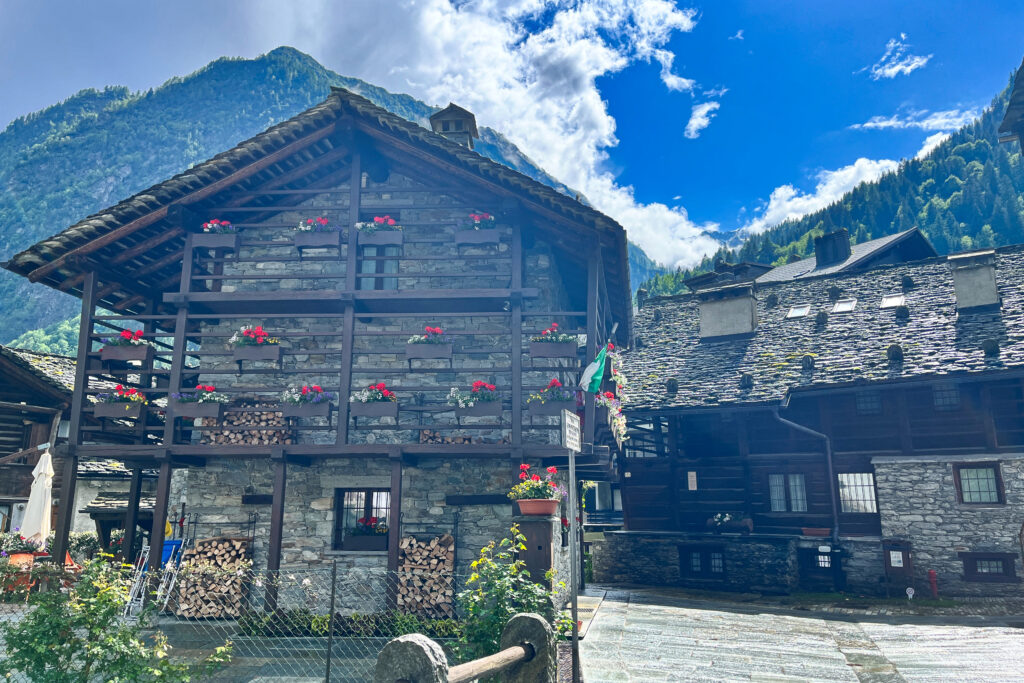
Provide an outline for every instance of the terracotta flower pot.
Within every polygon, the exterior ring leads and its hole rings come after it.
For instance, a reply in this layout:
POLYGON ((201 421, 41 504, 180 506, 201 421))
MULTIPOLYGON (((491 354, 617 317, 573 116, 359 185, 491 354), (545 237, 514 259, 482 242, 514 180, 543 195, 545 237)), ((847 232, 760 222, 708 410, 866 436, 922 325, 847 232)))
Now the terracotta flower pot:
POLYGON ((95 403, 93 408, 94 417, 123 418, 127 418, 136 419, 140 417, 143 406, 142 402, 115 402, 111 403, 95 403))
POLYGON ((529 346, 530 354, 532 358, 575 358, 577 354, 577 344, 570 342, 564 343, 548 342, 530 341, 529 346))
POLYGON ((33 566, 35 559, 35 555, 31 552, 19 552, 10 554, 9 559, 9 565, 25 568, 30 568, 33 566))
POLYGON ((222 416, 224 404, 217 402, 191 402, 173 401, 173 408, 175 416, 187 418, 214 418, 219 420, 222 416))
POLYGON ((326 400, 315 403, 310 402, 304 403, 285 403, 281 405, 281 410, 284 417, 301 417, 305 418, 316 417, 326 417, 330 416, 331 402, 326 400))
POLYGON ((556 513, 559 502, 557 499, 520 499, 516 501, 518 502, 520 513, 525 516, 552 516, 556 513))
POLYGON ((455 241, 456 245, 473 245, 496 244, 500 243, 500 232, 496 229, 483 229, 479 230, 459 230, 455 232, 455 241))
POLYGON ((358 242, 360 245, 373 246, 394 246, 403 244, 403 232, 400 230, 379 230, 374 232, 368 233, 360 231, 358 234, 358 242))
POLYGON ((239 233, 196 233, 193 237, 193 246, 205 248, 225 248, 233 250, 237 252, 239 247, 240 237, 239 233))

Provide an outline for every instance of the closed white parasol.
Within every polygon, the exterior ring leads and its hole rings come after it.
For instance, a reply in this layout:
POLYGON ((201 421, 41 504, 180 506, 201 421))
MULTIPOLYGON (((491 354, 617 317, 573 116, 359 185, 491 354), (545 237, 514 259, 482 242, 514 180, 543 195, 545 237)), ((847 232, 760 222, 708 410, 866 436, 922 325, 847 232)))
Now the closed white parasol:
POLYGON ((43 546, 51 529, 52 482, 54 475, 51 455, 48 449, 42 455, 33 471, 33 481, 20 532, 25 539, 43 546))

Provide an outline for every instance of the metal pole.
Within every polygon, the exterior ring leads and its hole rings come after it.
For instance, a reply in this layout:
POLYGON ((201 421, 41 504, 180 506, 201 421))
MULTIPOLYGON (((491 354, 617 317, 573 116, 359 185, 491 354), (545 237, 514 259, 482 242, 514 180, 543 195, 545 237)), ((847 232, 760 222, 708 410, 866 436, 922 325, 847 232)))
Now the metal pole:
POLYGON ((333 640, 333 619, 335 611, 336 589, 337 565, 337 560, 332 561, 331 580, 330 605, 328 623, 327 654, 325 674, 325 683, 330 683, 331 675, 333 640))
POLYGON ((577 515, 577 488, 575 458, 575 451, 570 448, 568 457, 569 465, 569 483, 570 537, 570 580, 572 631, 572 683, 579 683, 580 679, 579 652, 578 607, 578 544, 574 541, 577 537, 579 523, 577 515))

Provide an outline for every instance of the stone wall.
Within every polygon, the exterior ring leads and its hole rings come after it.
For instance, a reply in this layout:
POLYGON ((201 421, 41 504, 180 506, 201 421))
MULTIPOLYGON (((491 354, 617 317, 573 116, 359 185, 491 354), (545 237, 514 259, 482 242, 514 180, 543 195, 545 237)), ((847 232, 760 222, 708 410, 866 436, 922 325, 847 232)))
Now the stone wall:
POLYGON ((974 456, 940 456, 928 458, 879 457, 873 459, 883 537, 906 540, 911 543, 916 585, 920 594, 928 592, 928 570, 936 570, 940 595, 1023 595, 1024 591, 1020 582, 1002 583, 965 581, 963 564, 958 552, 991 552, 1016 553, 1015 568, 1018 579, 1024 575, 1021 562, 1021 533, 1024 522, 1024 456, 987 454, 974 456), (959 503, 954 480, 954 463, 999 461, 1005 492, 1005 504, 984 505, 959 503))
POLYGON ((846 582, 846 590, 850 592, 869 595, 881 595, 884 590, 884 568, 881 541, 878 537, 847 537, 841 539, 842 557, 842 566, 845 572, 846 582))

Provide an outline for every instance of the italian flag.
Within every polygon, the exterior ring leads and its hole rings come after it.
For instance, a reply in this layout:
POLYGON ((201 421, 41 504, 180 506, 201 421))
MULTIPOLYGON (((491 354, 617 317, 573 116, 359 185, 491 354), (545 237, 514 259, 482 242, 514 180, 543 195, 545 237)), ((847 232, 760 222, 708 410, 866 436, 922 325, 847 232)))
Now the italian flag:
POLYGON ((607 357, 607 346, 602 346, 594 361, 588 365, 584 371, 580 381, 580 388, 590 393, 599 393, 602 380, 605 372, 605 368, 607 357))

